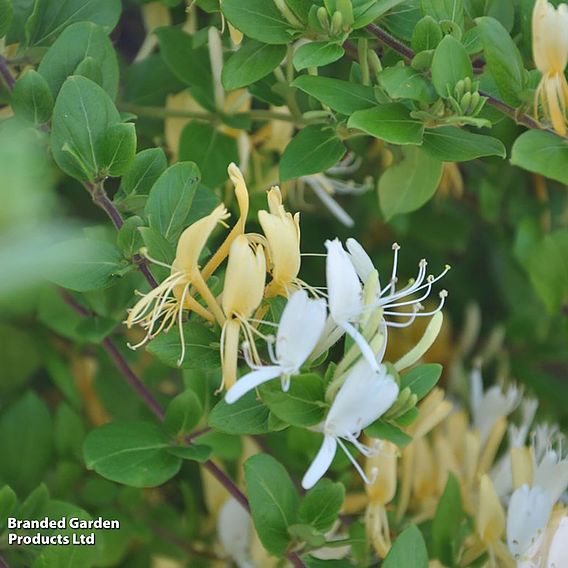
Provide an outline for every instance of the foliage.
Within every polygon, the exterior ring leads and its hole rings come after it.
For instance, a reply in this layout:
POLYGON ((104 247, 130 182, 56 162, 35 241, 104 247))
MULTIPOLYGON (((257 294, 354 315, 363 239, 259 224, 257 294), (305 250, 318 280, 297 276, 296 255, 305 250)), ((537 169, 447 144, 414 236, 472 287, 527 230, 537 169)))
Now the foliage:
MULTIPOLYGON (((365 441, 394 445, 398 456, 415 447, 424 406, 438 395, 439 380, 456 398, 466 398, 465 371, 477 353, 497 377, 513 376, 541 399, 539 414, 566 426, 566 370, 568 369, 568 138, 538 107, 537 86, 542 72, 535 68, 530 24, 534 1, 478 0, 0 0, 0 566, 147 566, 163 555, 191 566, 213 566, 231 557, 238 565, 247 565, 222 538, 223 507, 229 493, 248 511, 261 545, 257 565, 281 561, 297 566, 382 565, 384 568, 426 567, 430 558, 447 565, 477 566, 475 512, 460 492, 460 478, 441 475, 428 521, 417 525, 400 492, 394 504, 382 504, 396 540, 385 548, 372 537, 368 498, 347 454, 337 452, 325 477, 306 492, 297 483, 318 452, 335 396, 360 355, 351 338, 305 358, 285 390, 286 375, 253 389, 231 405, 224 398, 227 330, 210 308, 194 273, 186 290, 200 296, 201 311, 191 310, 171 277, 181 263, 183 231, 210 216, 222 202, 232 214, 219 222, 238 232, 239 216, 244 210, 252 243, 264 247, 271 238, 257 213, 266 210, 266 190, 280 184, 284 196, 283 214, 301 210, 301 253, 324 254, 326 238, 353 236, 362 242, 377 268, 381 290, 390 290, 391 250, 394 240, 404 244, 398 272, 413 277, 414 261, 427 256, 433 267, 453 266, 443 285, 451 292, 438 330, 389 329, 385 372, 396 383, 398 397, 382 415, 363 426, 365 441), (121 531, 97 533, 97 546, 7 546, 7 518, 101 517, 121 520, 121 531), (128 320, 139 295, 156 298, 147 344, 133 352, 145 334, 128 320), (437 344, 425 346, 408 369, 396 366, 423 338, 438 335, 437 344), (229 165, 235 161, 246 178, 246 209, 229 165)), ((247 340, 258 338, 258 365, 272 358, 272 340, 291 289, 303 286, 316 295, 325 282, 318 258, 303 257, 300 275, 284 293, 275 286, 274 254, 262 253, 272 279, 249 316, 247 340)), ((229 244, 224 227, 212 228, 195 258, 197 274, 228 242, 223 258, 204 278, 214 303, 228 298, 229 244)), ((365 340, 381 334, 369 313, 356 322, 365 340)), ((246 346, 239 351, 238 376, 249 372, 246 346)))

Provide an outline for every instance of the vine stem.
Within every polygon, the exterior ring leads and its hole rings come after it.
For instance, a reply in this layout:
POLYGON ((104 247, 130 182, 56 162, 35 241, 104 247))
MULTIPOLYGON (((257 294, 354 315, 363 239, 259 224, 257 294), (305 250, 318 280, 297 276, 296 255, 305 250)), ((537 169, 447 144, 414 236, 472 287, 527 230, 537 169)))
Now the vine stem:
MULTIPOLYGON (((126 381, 133 390, 160 421, 164 422, 165 412, 163 408, 132 369, 111 339, 107 337, 101 342, 102 346, 110 357, 126 381)), ((244 494, 227 474, 210 459, 202 464, 225 488, 230 495, 250 514, 250 505, 247 498, 244 494)), ((60 290, 61 295, 68 305, 83 317, 90 317, 94 315, 65 290, 60 290)), ((287 559, 297 568, 307 568, 301 558, 294 552, 287 552, 287 559)), ((196 436, 189 434, 185 440, 189 445, 196 436)))
POLYGON ((9 567, 3 556, 0 553, 0 568, 9 568, 9 567))
POLYGON ((10 71, 7 60, 4 56, 0 55, 0 74, 7 88, 11 92, 13 89, 15 84, 15 80, 10 71))
MULTIPOLYGON (((221 117, 217 114, 206 112, 169 109, 156 106, 149 106, 126 103, 121 103, 119 107, 121 111, 130 112, 142 117, 159 119, 170 118, 187 118, 214 123, 219 121, 221 117)), ((235 113, 228 115, 232 118, 240 118, 263 121, 271 121, 271 120, 301 124, 307 124, 315 121, 308 119, 298 118, 291 115, 279 112, 261 109, 257 109, 246 112, 235 113)))
MULTIPOLYGON (((553 132, 549 129, 543 128, 537 121, 527 114, 520 112, 515 108, 483 91, 479 90, 479 94, 487 99, 487 103, 511 118, 516 122, 532 129, 538 129, 553 132)), ((371 34, 381 42, 408 60, 412 60, 415 55, 414 51, 399 40, 375 24, 369 24, 366 28, 371 34)))

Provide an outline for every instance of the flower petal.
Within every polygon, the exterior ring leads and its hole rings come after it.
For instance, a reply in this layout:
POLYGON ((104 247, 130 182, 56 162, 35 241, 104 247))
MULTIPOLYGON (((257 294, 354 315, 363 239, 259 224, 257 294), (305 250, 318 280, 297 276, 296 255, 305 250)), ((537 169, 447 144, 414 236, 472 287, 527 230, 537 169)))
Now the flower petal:
POLYGON ((337 442, 336 439, 330 436, 325 436, 321 447, 309 468, 302 479, 302 487, 307 490, 314 486, 329 468, 334 458, 337 446, 337 442))
POLYGON ((235 402, 250 391, 262 384, 279 376, 282 372, 282 368, 279 366, 267 366, 251 372, 238 379, 234 385, 228 390, 225 396, 225 400, 229 405, 235 402))
POLYGON ((276 343, 276 352, 278 361, 284 368, 299 369, 313 350, 321 336, 326 322, 326 308, 324 300, 311 300, 304 290, 298 290, 291 296, 283 311, 279 324, 276 343))

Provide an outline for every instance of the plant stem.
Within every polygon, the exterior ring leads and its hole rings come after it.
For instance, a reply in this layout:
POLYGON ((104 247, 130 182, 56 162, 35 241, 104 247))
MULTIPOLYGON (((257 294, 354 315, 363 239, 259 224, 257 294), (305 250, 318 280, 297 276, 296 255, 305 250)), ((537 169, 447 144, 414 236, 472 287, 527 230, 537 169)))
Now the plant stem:
POLYGON ((15 84, 15 80, 10 71, 8 64, 8 62, 4 56, 0 55, 0 75, 5 84, 7 88, 10 93, 13 89, 15 84))
MULTIPOLYGON (((514 121, 527 127, 527 128, 544 130, 555 133, 549 129, 542 127, 537 121, 527 114, 520 112, 515 108, 496 98, 483 91, 479 91, 479 94, 487 99, 488 104, 498 109, 499 111, 513 119, 514 121)), ((380 41, 395 51, 408 60, 412 60, 415 55, 414 51, 403 43, 375 24, 370 24, 365 28, 380 41)))
POLYGON ((2 555, 0 553, 0 568, 9 568, 9 567, 2 555))
MULTIPOLYGON (((172 117, 173 118, 187 118, 209 122, 218 122, 221 118, 219 115, 207 112, 191 111, 168 109, 162 107, 139 105, 124 103, 119 105, 120 110, 126 112, 131 112, 141 117, 161 119, 172 117)), ((279 112, 261 109, 256 109, 248 112, 236 113, 229 115, 233 118, 243 118, 252 120, 267 121, 273 120, 301 124, 306 124, 311 121, 295 117, 291 115, 279 112)))
MULTIPOLYGON (((138 396, 143 400, 146 405, 156 416, 161 422, 164 420, 165 412, 161 406, 131 368, 120 352, 109 337, 102 341, 103 347, 107 352, 127 382, 138 396)), ((208 460, 203 465, 247 511, 250 513, 250 506, 246 497, 229 476, 212 461, 208 460)), ((80 315, 84 317, 92 316, 91 312, 73 298, 67 291, 61 289, 61 294, 64 300, 80 315)), ((305 568, 305 565, 299 556, 294 552, 290 552, 286 554, 288 559, 296 568, 305 568)))

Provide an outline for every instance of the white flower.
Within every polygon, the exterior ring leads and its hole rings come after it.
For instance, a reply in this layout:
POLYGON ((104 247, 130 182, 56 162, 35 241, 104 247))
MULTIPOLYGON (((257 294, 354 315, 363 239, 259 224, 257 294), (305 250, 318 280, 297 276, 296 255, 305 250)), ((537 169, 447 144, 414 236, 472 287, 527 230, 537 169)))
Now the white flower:
POLYGON ((373 370, 378 370, 379 366, 377 359, 372 349, 363 336, 352 323, 357 323, 363 314, 364 308, 362 293, 362 285, 349 256, 338 239, 331 241, 326 241, 325 245, 327 249, 326 270, 329 312, 336 324, 352 337, 359 347, 363 355, 373 370))
POLYGON ((548 553, 547 568, 560 568, 565 565, 568 558, 568 516, 564 516, 560 521, 552 539, 548 553))
POLYGON ((324 328, 326 320, 326 308, 324 300, 311 300, 303 289, 292 294, 283 311, 278 328, 274 353, 271 343, 268 343, 270 357, 274 365, 268 366, 258 366, 248 359, 248 365, 255 370, 240 378, 227 392, 225 398, 227 403, 232 404, 247 393, 267 381, 281 377, 283 391, 289 390, 290 376, 297 375, 318 341, 324 328))
POLYGON ((251 519, 247 511, 234 498, 230 497, 223 505, 220 511, 217 523, 218 536, 220 541, 228 556, 233 559, 236 564, 239 568, 254 568, 254 564, 250 558, 249 553, 249 544, 252 530, 251 519))
POLYGON ((531 488, 526 484, 516 490, 511 497, 507 513, 507 542, 509 550, 515 559, 520 559, 523 555, 538 539, 547 525, 554 504, 548 492, 538 485, 531 488))
MULTIPOLYGON (((397 290, 396 285, 398 281, 398 253, 400 246, 394 242, 392 247, 394 254, 393 265, 391 275, 387 284, 381 288, 380 279, 374 307, 382 308, 386 324, 390 327, 406 327, 412 324, 416 317, 424 317, 433 315, 441 310, 448 294, 444 289, 439 293, 440 301, 436 308, 428 312, 423 312, 422 302, 427 299, 431 292, 433 284, 442 278, 451 268, 447 265, 438 276, 426 275, 427 261, 423 258, 419 263, 419 269, 416 278, 409 281, 408 285, 397 290), (393 317, 408 318, 402 322, 389 320, 393 317), (398 311, 399 308, 411 309, 411 311, 398 311), (418 297, 410 297, 419 293, 418 297)), ((363 284, 367 282, 375 268, 370 258, 362 246, 354 238, 349 238, 346 243, 349 256, 357 274, 363 284)))
POLYGON ((483 387, 483 382, 480 370, 476 367, 471 373, 470 377, 471 387, 471 408, 474 427, 479 429, 480 435, 480 440, 482 445, 486 442, 493 428, 498 421, 512 413, 518 406, 522 398, 522 390, 515 386, 510 386, 507 390, 503 390, 501 386, 497 385, 492 386, 484 392, 483 387))
POLYGON ((372 455, 373 450, 363 445, 357 440, 361 431, 377 419, 392 406, 398 396, 399 386, 392 377, 387 374, 386 367, 381 365, 376 372, 363 357, 351 369, 344 383, 338 392, 324 422, 319 428, 324 433, 324 438, 321 448, 303 478, 302 485, 305 489, 309 489, 323 476, 330 466, 339 445, 356 468, 365 482, 370 483, 361 467, 344 444, 343 440, 349 441, 362 453, 367 456, 372 455))

